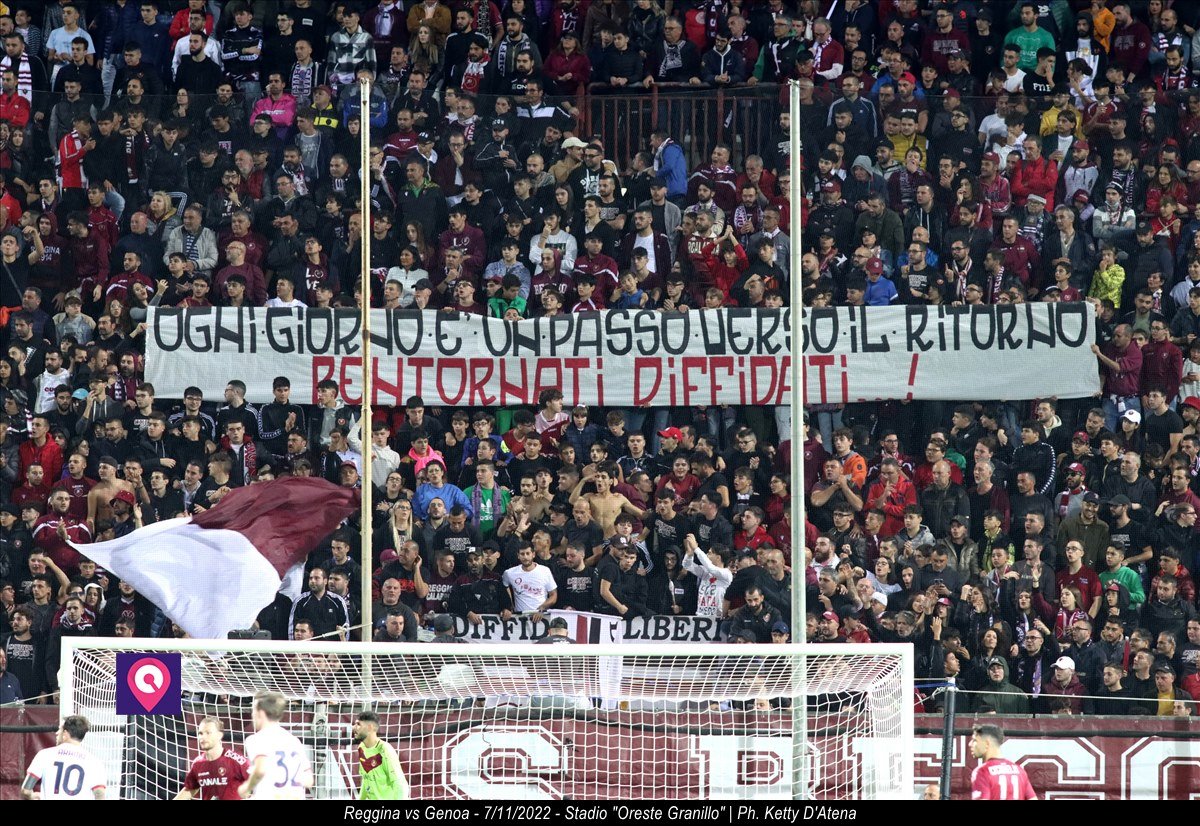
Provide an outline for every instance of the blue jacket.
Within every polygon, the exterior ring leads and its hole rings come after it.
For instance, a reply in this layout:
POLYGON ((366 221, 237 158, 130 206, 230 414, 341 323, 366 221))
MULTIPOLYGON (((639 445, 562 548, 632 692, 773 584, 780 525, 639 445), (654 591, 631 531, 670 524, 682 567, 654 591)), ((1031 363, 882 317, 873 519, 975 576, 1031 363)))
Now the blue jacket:
POLYGON ((170 67, 170 48, 169 27, 168 23, 156 23, 147 27, 139 18, 138 22, 132 27, 132 31, 128 33, 124 42, 132 41, 137 43, 141 49, 143 61, 154 66, 165 77, 169 77, 170 67))
POLYGON ((428 483, 422 483, 417 489, 413 498, 413 510, 418 519, 424 520, 428 518, 428 508, 431 501, 435 498, 443 499, 448 513, 456 504, 460 504, 466 509, 468 517, 473 517, 473 510, 470 501, 459 487, 446 482, 441 488, 436 488, 428 483))
POLYGON ((893 282, 888 277, 881 277, 873 284, 868 278, 866 290, 864 294, 864 303, 870 306, 888 306, 897 300, 898 292, 893 282))
POLYGON ((101 3, 99 15, 96 20, 97 29, 92 35, 98 59, 110 58, 121 58, 117 65, 123 65, 123 46, 136 24, 140 23, 140 4, 134 0, 129 0, 123 8, 114 3, 101 3))
POLYGON ((687 192, 687 167, 682 149, 674 141, 670 141, 662 148, 660 168, 655 175, 666 182, 669 197, 684 196, 687 192))

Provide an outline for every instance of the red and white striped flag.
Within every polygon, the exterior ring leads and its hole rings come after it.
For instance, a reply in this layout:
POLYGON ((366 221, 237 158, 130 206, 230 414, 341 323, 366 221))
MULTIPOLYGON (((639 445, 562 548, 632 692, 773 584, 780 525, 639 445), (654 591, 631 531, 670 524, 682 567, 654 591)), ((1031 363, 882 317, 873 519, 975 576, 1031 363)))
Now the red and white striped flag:
POLYGON ((271 603, 289 569, 305 560, 309 552, 359 506, 359 492, 316 478, 287 477, 235 489, 210 511, 151 524, 124 537, 101 543, 72 547, 130 584, 194 638, 224 638, 230 630, 249 627, 262 609, 271 603))

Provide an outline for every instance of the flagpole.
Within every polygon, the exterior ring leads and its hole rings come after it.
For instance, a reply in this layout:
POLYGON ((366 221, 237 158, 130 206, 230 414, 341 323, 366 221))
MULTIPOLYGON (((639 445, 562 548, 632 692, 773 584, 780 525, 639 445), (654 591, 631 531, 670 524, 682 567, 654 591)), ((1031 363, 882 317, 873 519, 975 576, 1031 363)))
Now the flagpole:
MULTIPOLYGON (((370 341, 371 284, 370 265, 372 226, 370 214, 370 108, 371 82, 368 78, 359 77, 360 110, 360 211, 361 217, 360 254, 361 327, 362 331, 362 398, 360 420, 360 433, 362 444, 361 505, 361 623, 363 641, 370 642, 373 636, 373 596, 372 592, 373 550, 372 458, 373 448, 372 416, 371 412, 372 372, 370 341)), ((364 656, 362 667, 364 701, 370 699, 372 679, 372 662, 370 656, 364 656)))
MULTIPOLYGON (((802 179, 801 175, 800 94, 798 81, 789 82, 790 140, 790 270, 791 364, 792 368, 790 453, 791 467, 790 509, 792 560, 791 593, 792 641, 806 645, 806 586, 804 497, 805 493, 803 405, 805 375, 803 357, 803 297, 801 224, 802 179)), ((807 695, 806 685, 807 659, 802 647, 797 661, 796 676, 800 685, 794 695, 792 714, 793 738, 792 795, 795 800, 807 798, 810 779, 806 766, 808 740, 807 695)))

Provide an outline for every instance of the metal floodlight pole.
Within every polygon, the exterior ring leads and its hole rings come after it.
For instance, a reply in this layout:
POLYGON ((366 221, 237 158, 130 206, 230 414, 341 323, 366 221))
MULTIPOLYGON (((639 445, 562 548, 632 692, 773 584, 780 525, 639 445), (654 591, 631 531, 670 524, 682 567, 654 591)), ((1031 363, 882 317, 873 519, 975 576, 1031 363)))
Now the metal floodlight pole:
MULTIPOLYGON (((790 505, 792 564, 791 594, 792 640, 806 646, 806 590, 804 493, 805 489, 803 407, 805 373, 803 359, 803 319, 801 261, 802 255, 801 232, 801 176, 800 95, 798 82, 793 80, 789 82, 790 189, 789 194, 790 214, 789 305, 791 336, 791 488, 790 505)), ((807 797, 809 777, 805 770, 808 748, 808 728, 806 680, 807 660, 802 647, 797 664, 797 679, 800 684, 793 703, 793 797, 797 799, 807 797)))
MULTIPOLYGON (((360 250, 361 329, 362 333, 362 394, 360 418, 360 431, 362 443, 361 508, 361 571, 361 636, 365 642, 370 642, 373 635, 373 603, 371 570, 373 572, 372 421, 371 417, 372 369, 370 339, 371 287, 370 267, 372 227, 370 212, 370 112, 371 80, 361 77, 358 81, 360 101, 360 211, 361 217, 360 250)), ((362 671, 364 698, 370 697, 372 679, 371 656, 363 658, 362 671)))
POLYGON ((950 677, 945 692, 944 719, 943 732, 941 748, 941 770, 939 780, 940 799, 949 800, 951 793, 951 779, 954 751, 956 708, 958 688, 955 677, 950 677))

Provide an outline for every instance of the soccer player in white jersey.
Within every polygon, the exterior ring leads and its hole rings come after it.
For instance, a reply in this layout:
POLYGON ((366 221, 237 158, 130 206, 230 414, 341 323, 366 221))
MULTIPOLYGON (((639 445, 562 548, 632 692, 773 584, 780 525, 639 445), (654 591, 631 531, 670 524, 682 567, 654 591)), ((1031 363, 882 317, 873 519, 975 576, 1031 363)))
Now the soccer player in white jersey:
POLYGON ((56 746, 39 751, 31 763, 21 788, 22 799, 67 800, 104 799, 106 790, 106 771, 102 762, 83 747, 82 741, 89 730, 89 722, 85 716, 73 715, 64 719, 56 735, 56 746))
POLYGON ((280 723, 288 701, 278 692, 265 692, 256 696, 252 716, 255 733, 245 739, 245 753, 251 765, 249 777, 237 790, 242 798, 273 800, 305 799, 305 791, 313 786, 314 779, 311 765, 304 746, 295 736, 284 730, 280 723))

